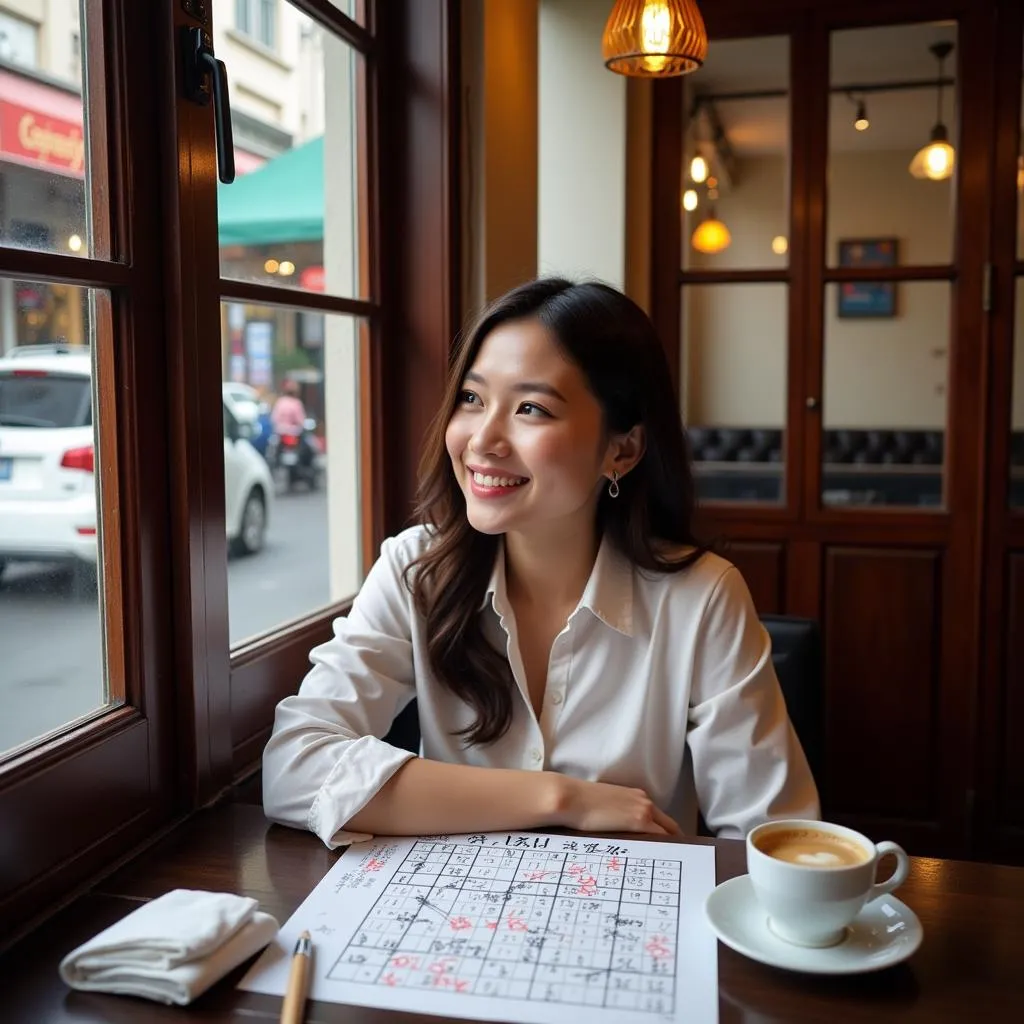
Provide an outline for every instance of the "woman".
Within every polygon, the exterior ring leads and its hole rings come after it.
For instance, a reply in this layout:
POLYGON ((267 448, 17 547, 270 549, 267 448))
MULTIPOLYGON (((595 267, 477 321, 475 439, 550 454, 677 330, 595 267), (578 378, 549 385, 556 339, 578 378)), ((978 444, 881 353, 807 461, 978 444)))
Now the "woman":
POLYGON ((424 452, 420 512, 423 523, 386 542, 347 618, 334 622, 335 638, 311 652, 313 666, 296 695, 281 701, 264 759, 264 804, 271 819, 313 831, 332 847, 377 833, 412 835, 564 826, 585 832, 677 833, 681 828, 669 814, 694 790, 707 825, 721 835, 739 836, 769 816, 817 817, 817 795, 772 668, 769 643, 738 570, 698 545, 691 532, 693 485, 679 413, 664 355, 650 320, 632 301, 608 286, 546 278, 518 287, 489 308, 456 353, 443 403, 424 452), (394 716, 417 696, 423 757, 383 743, 394 716))

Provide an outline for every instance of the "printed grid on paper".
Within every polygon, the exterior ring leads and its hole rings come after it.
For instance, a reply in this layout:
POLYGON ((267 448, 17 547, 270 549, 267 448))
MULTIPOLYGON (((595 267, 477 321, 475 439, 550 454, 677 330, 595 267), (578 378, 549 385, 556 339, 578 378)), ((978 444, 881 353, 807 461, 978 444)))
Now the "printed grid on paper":
POLYGON ((657 1013, 673 1013, 675 1009, 681 863, 677 861, 418 841, 375 902, 327 975, 330 980, 657 1013))

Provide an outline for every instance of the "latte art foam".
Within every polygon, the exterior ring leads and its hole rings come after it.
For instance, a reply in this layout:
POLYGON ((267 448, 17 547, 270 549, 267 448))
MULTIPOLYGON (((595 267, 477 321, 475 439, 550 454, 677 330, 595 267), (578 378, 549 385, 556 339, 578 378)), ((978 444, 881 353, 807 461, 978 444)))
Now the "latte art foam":
POLYGON ((781 829, 767 832, 757 838, 755 844, 760 851, 773 858, 797 865, 818 868, 842 868, 864 863, 869 859, 869 853, 858 844, 841 836, 815 829, 781 829))

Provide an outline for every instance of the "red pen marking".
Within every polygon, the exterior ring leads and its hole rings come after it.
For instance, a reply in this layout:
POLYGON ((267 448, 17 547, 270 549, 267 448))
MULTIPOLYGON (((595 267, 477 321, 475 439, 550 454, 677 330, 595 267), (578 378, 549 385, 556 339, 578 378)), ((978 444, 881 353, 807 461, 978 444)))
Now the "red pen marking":
POLYGON ((435 961, 430 964, 426 970, 438 977, 451 973, 455 969, 456 959, 447 957, 435 961))
POLYGON ((581 874, 585 869, 583 865, 573 864, 566 869, 568 874, 581 874))
POLYGON ((486 928, 492 930, 496 930, 498 927, 499 921, 488 921, 486 924, 486 928))
POLYGON ((378 871, 384 866, 384 862, 379 860, 376 858, 371 858, 367 863, 364 869, 366 871, 378 871))
POLYGON ((597 890, 596 879, 592 876, 582 876, 578 879, 579 885, 578 894, 584 896, 593 896, 597 894, 597 890))
POLYGON ((436 987, 453 989, 459 993, 464 993, 468 991, 469 982, 466 980, 457 979, 448 975, 439 975, 432 978, 432 985, 436 987))
POLYGON ((554 872, 543 870, 531 871, 525 874, 525 881, 541 881, 548 875, 554 872))
POLYGON ((473 927, 473 923, 466 916, 458 916, 451 919, 449 923, 451 928, 456 931, 469 929, 473 927))
POLYGON ((522 919, 520 915, 512 913, 507 920, 507 926, 510 931, 525 931, 528 929, 528 925, 526 921, 522 919))
POLYGON ((615 856, 612 856, 609 862, 608 866, 609 870, 619 870, 621 866, 619 859, 615 856))
POLYGON ((420 958, 411 956, 404 954, 400 954, 391 959, 392 966, 399 968, 408 968, 419 969, 420 965, 420 958))
POLYGON ((381 983, 390 987, 394 987, 398 985, 398 979, 392 972, 388 972, 381 977, 381 983))
POLYGON ((645 945, 645 949, 654 960, 669 958, 672 954, 667 937, 659 935, 655 935, 645 945))

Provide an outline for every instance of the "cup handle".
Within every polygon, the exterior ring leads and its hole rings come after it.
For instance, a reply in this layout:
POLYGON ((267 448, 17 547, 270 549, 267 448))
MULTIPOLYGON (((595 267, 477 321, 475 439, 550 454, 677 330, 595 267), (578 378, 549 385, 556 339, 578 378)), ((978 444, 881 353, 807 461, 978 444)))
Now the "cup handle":
POLYGON ((905 851, 896 843, 889 841, 884 841, 875 845, 879 859, 888 854, 893 854, 896 858, 897 863, 892 875, 886 881, 872 885, 866 903, 884 895, 891 893, 905 882, 909 873, 909 859, 905 851))

